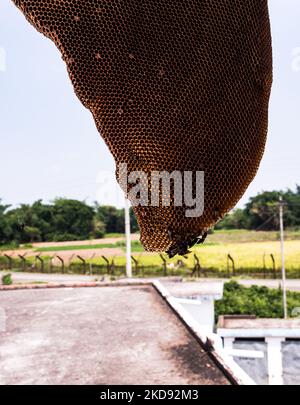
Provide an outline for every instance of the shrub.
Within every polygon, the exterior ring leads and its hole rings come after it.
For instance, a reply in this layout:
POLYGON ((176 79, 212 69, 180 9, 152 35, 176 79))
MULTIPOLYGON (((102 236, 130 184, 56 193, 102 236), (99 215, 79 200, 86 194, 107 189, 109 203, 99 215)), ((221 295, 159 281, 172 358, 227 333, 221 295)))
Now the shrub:
POLYGON ((5 285, 12 285, 13 283, 12 279, 11 274, 4 274, 2 277, 2 284, 5 285))
MULTIPOLYGON (((255 315, 260 318, 281 318, 283 314, 282 293, 282 289, 272 289, 262 286, 262 287, 254 285, 249 288, 245 287, 234 281, 230 281, 224 285, 224 292, 223 299, 216 302, 215 306, 216 312, 216 320, 221 315, 255 315)), ((287 293, 288 311, 290 317, 295 313, 295 308, 300 308, 300 293, 288 291, 287 293)))

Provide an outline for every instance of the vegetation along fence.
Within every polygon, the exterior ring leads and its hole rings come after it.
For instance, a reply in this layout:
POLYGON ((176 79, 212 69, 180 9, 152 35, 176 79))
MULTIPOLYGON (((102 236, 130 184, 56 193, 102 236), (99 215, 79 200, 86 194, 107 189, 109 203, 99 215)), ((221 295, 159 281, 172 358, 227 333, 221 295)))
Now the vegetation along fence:
MULTIPOLYGON (((224 259, 224 269, 210 268, 202 267, 201 260, 195 252, 192 257, 193 261, 191 266, 191 261, 187 262, 186 258, 181 258, 176 261, 169 261, 167 257, 161 254, 158 256, 160 264, 146 265, 143 261, 143 256, 132 256, 132 263, 133 273, 136 277, 159 276, 183 276, 197 278, 206 278, 210 277, 223 278, 227 278, 243 276, 260 278, 281 279, 281 271, 276 262, 274 254, 263 254, 261 267, 249 268, 245 268, 237 266, 238 261, 230 253, 224 259)), ((0 269, 4 270, 30 272, 45 273, 77 274, 90 275, 103 275, 118 276, 125 275, 125 264, 121 264, 117 263, 116 257, 96 256, 95 254, 87 259, 79 255, 72 255, 66 259, 58 254, 50 256, 43 256, 39 254, 29 257, 15 253, 13 254, 4 254, 0 255, 0 269)), ((287 274, 288 278, 300 278, 300 269, 290 269, 287 274)))

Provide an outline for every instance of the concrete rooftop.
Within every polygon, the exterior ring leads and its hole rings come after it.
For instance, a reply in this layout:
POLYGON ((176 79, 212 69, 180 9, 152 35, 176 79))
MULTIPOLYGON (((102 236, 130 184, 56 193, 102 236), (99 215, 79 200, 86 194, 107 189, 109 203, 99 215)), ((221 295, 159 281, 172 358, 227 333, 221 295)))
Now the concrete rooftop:
POLYGON ((193 297, 210 296, 216 299, 221 299, 223 295, 223 290, 224 282, 221 280, 207 280, 203 279, 200 281, 187 282, 185 281, 175 282, 172 280, 162 280, 163 283, 173 296, 180 297, 193 297))
POLYGON ((6 315, 6 331, 0 334, 0 384, 155 384, 177 384, 222 385, 230 383, 225 375, 179 319, 151 284, 140 286, 114 286, 83 288, 64 288, 0 291, 0 307, 6 315))

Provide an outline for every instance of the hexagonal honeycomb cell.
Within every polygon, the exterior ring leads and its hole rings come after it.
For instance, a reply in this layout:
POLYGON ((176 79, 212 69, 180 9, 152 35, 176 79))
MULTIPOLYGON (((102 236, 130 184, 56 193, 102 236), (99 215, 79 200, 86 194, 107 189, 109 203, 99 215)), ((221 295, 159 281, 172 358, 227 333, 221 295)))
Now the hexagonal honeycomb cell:
POLYGON ((126 163, 129 171, 144 171, 150 177, 152 171, 205 171, 204 213, 198 218, 186 218, 187 205, 165 207, 161 198, 159 206, 140 206, 134 208, 138 221, 143 245, 149 251, 168 251, 169 255, 183 254, 237 203, 256 174, 264 151, 268 124, 268 108, 272 79, 272 49, 267 0, 237 1, 233 0, 13 0, 30 22, 41 32, 53 41, 59 49, 65 62, 77 96, 92 113, 98 129, 118 164, 126 163))

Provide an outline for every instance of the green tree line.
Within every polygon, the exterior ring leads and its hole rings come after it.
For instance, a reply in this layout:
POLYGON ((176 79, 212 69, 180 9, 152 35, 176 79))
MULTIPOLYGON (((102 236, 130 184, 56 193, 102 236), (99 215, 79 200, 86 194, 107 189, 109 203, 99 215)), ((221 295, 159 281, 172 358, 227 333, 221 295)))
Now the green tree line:
MULTIPOLYGON (((0 202, 0 244, 21 243, 30 243, 38 241, 58 241, 81 240, 104 237, 108 233, 124 233, 124 210, 111 206, 102 206, 96 203, 92 206, 84 202, 71 199, 57 198, 50 205, 39 200, 31 204, 21 204, 18 208, 13 208, 0 202)), ((277 230, 279 226, 278 207, 279 198, 281 195, 286 203, 284 214, 285 226, 294 229, 300 228, 300 185, 294 190, 263 192, 254 197, 250 198, 244 209, 235 209, 216 225, 216 229, 277 230)), ((138 231, 138 226, 132 208, 130 213, 132 233, 138 231)))
POLYGON ((278 203, 281 195, 285 204, 284 211, 284 220, 286 228, 295 229, 300 228, 300 186, 297 185, 295 191, 289 189, 285 191, 269 191, 260 193, 254 197, 250 198, 244 209, 235 209, 222 220, 216 227, 216 229, 236 229, 259 230, 270 231, 279 229, 278 203))
MULTIPOLYGON (((50 204, 45 204, 41 200, 37 201, 32 204, 21 204, 18 208, 13 208, 8 205, 3 205, 0 199, 0 244, 23 243, 30 243, 40 241, 59 241, 82 240, 104 237, 106 233, 125 233, 124 209, 120 209, 110 206, 101 206, 96 203, 91 206, 82 201, 59 198, 50 204)), ((132 210, 130 211, 132 233, 139 229, 132 210)))

